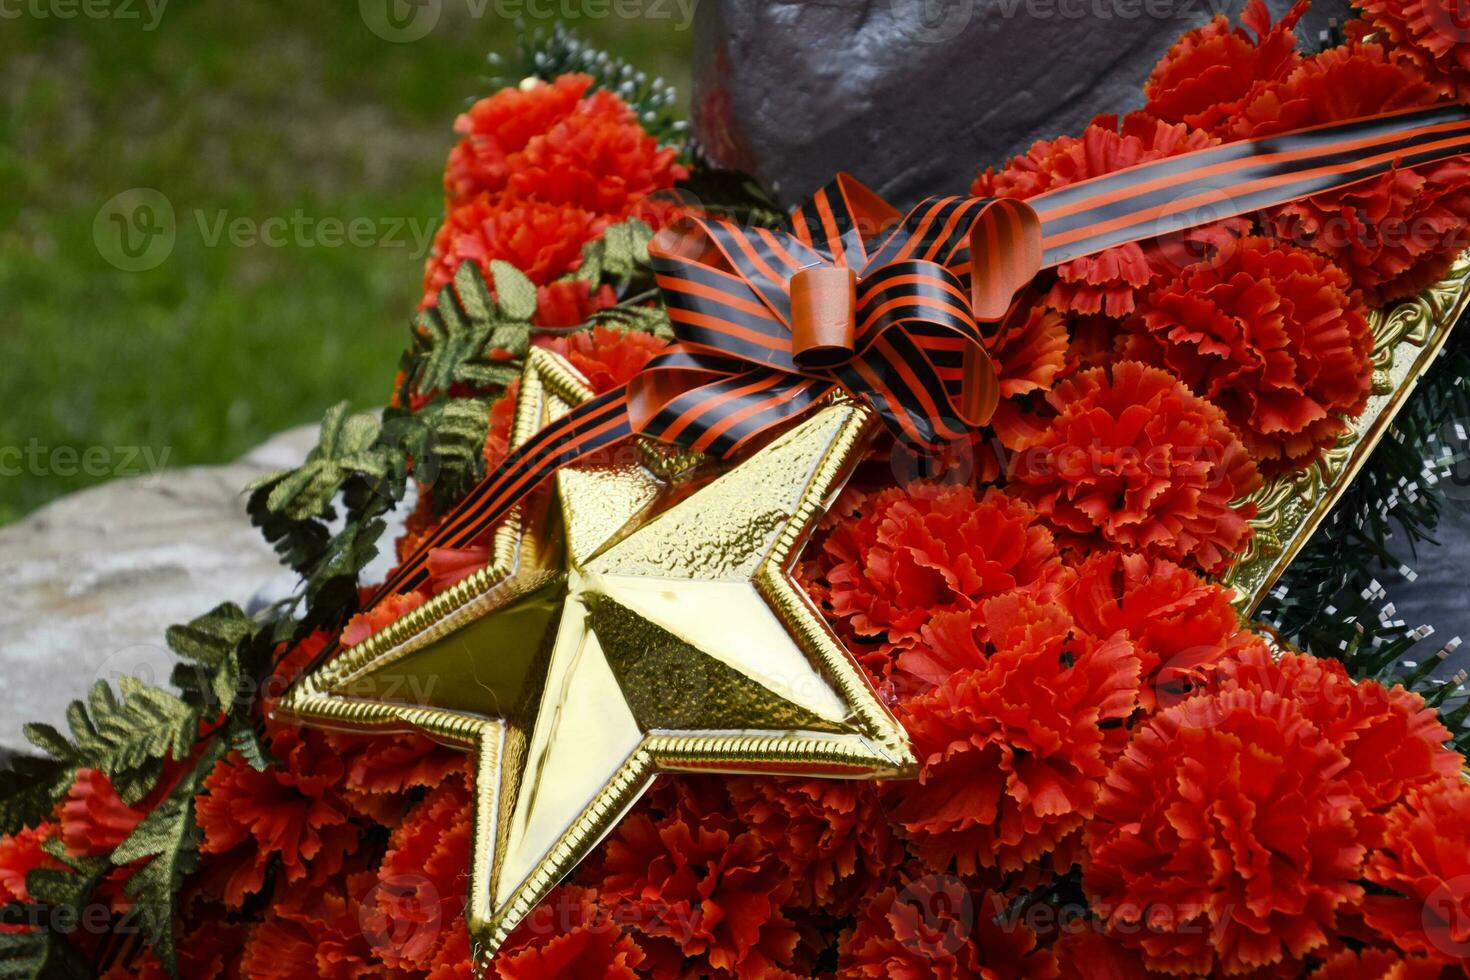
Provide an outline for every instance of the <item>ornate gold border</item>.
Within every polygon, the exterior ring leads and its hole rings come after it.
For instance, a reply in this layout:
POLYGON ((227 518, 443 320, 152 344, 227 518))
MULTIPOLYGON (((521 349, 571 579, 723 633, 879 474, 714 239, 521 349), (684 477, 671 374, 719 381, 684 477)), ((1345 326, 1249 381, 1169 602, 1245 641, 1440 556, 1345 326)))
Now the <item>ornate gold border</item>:
POLYGON ((1249 547, 1220 581, 1235 590, 1237 607, 1249 618, 1339 500, 1382 438, 1391 430, 1393 420, 1440 351, 1470 299, 1470 251, 1458 258, 1445 277, 1415 297, 1387 309, 1371 311, 1370 322, 1375 339, 1373 389, 1366 409, 1321 461, 1307 470, 1270 481, 1246 500, 1257 503, 1259 515, 1250 522, 1255 533, 1249 547))

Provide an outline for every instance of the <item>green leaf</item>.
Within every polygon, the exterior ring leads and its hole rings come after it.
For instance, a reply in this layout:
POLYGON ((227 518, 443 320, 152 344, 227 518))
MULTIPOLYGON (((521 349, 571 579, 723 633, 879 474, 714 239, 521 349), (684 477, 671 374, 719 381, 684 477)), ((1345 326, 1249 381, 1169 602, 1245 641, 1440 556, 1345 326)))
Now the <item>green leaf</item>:
POLYGON ((197 866, 198 850, 203 834, 196 821, 194 804, 204 780, 229 747, 223 739, 214 739, 194 767, 162 803, 140 821, 128 838, 112 852, 111 861, 118 866, 148 860, 128 881, 125 891, 133 900, 133 911, 153 949, 171 976, 178 977, 173 925, 177 909, 176 899, 185 878, 197 866))
POLYGON ((330 408, 323 419, 319 444, 310 453, 301 467, 264 476, 247 487, 247 492, 269 491, 263 503, 266 511, 297 521, 327 516, 333 502, 345 483, 355 476, 382 478, 393 463, 376 444, 381 425, 374 415, 364 413, 349 415, 346 402, 330 408))
POLYGON ((48 725, 26 725, 25 733, 33 743, 70 768, 97 768, 106 774, 125 801, 133 804, 151 789, 165 758, 185 759, 195 742, 199 717, 196 711, 180 698, 126 676, 119 681, 120 699, 105 681, 99 681, 91 690, 86 703, 74 701, 66 711, 72 734, 70 739, 48 725))
POLYGON ((614 282, 622 289, 626 289, 635 277, 651 278, 652 273, 648 247, 653 237, 652 229, 639 219, 634 218, 622 223, 608 226, 601 237, 583 246, 582 261, 575 274, 576 278, 595 286, 606 280, 614 282))
POLYGON ((537 307, 537 290, 533 282, 517 268, 509 263, 497 259, 489 262, 500 314, 503 318, 514 321, 529 321, 535 314, 537 307))
MULTIPOLYGON (((96 974, 66 936, 44 929, 14 933, 0 931, 0 980, 95 980, 96 974)), ((24 922, 24 916, 14 920, 24 922)), ((6 916, 6 921, 11 921, 12 916, 6 916)))
POLYGON ((624 331, 636 331, 650 334, 665 340, 674 340, 674 332, 667 311, 660 303, 650 304, 626 304, 599 311, 593 315, 592 322, 598 325, 615 327, 624 331))
MULTIPOLYGON (((33 827, 47 818, 58 800, 70 785, 74 774, 74 768, 57 759, 39 759, 28 756, 16 756, 10 762, 8 767, 0 771, 0 833, 14 833, 24 827, 33 827)), ((65 739, 55 732, 59 744, 66 745, 65 739)))
POLYGON ((524 276, 504 263, 496 264, 497 288, 504 292, 498 306, 477 264, 471 261, 461 263, 452 282, 441 289, 435 307, 421 312, 415 322, 414 343, 410 350, 407 371, 413 390, 423 394, 447 392, 455 383, 464 383, 479 389, 501 389, 519 374, 519 364, 494 352, 507 351, 513 359, 523 355, 528 346, 531 329, 530 318, 535 312, 535 289, 524 276))

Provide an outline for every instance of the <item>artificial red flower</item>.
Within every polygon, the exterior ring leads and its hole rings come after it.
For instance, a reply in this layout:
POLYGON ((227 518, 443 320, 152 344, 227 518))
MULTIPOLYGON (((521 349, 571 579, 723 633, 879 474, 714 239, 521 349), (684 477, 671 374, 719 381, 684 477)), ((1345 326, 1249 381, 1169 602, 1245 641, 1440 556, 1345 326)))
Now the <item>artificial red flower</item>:
POLYGON ((1034 933, 1025 923, 1008 919, 1005 899, 992 892, 973 889, 960 879, 949 875, 922 875, 876 893, 859 914, 855 927, 842 936, 837 976, 842 980, 1036 980, 1059 977, 1055 956, 1039 947, 1034 933))
POLYGON ((343 647, 350 647, 361 643, 424 604, 430 597, 423 590, 391 595, 369 610, 354 615, 348 622, 342 634, 341 643, 343 647))
POLYGON ((1364 811, 1358 830, 1369 847, 1392 847, 1392 839, 1386 836, 1384 819, 1389 810, 1413 791, 1427 791, 1460 777, 1464 757, 1445 746, 1452 736, 1420 696, 1398 686, 1386 687, 1373 680, 1355 681, 1340 662, 1291 652, 1276 657, 1260 643, 1239 648, 1233 656, 1217 661, 1212 672, 1228 686, 1271 692, 1291 699, 1322 734, 1326 742, 1343 752, 1350 764, 1341 774, 1361 803, 1364 811))
MULTIPOLYGON (((1211 146, 1219 140, 1205 134, 1192 132, 1185 126, 1168 124, 1145 114, 1135 113, 1119 119, 1115 116, 1097 116, 1079 137, 1061 137, 1052 141, 1038 141, 1023 155, 1010 159, 1002 170, 989 169, 978 175, 970 190, 974 196, 1025 198, 1139 164, 1211 146)), ((1121 316, 1133 310, 1135 292, 1150 283, 1162 254, 1149 255, 1149 246, 1131 243, 1068 261, 1056 269, 1056 280, 1046 298, 1047 305, 1064 312, 1121 316)))
POLYGON ((1177 561, 1215 574, 1249 541, 1254 505, 1231 506, 1233 502, 1259 487, 1260 474, 1219 408, 1198 397, 1167 372, 1132 361, 1120 361, 1109 369, 1095 368, 1059 383, 1045 398, 1057 416, 1040 424, 1029 444, 1013 454, 1009 473, 1014 489, 1058 530, 1088 547, 1104 543, 1177 561))
POLYGON ((1434 104, 1438 96, 1417 72, 1392 62, 1381 45, 1355 43, 1329 48, 1301 61, 1287 76, 1257 85, 1238 107, 1209 129, 1226 140, 1262 137, 1328 123, 1434 104))
POLYGON ((587 75, 566 75, 551 83, 532 81, 518 89, 506 89, 480 101, 456 121, 455 130, 465 136, 450 154, 445 180, 453 207, 481 194, 499 194, 507 190, 519 196, 557 203, 572 204, 597 214, 627 217, 646 196, 687 177, 687 170, 677 163, 675 149, 661 147, 640 125, 633 109, 613 92, 602 90, 587 94, 593 80, 587 75))
POLYGON ((1139 661, 1131 643, 1121 635, 1100 642, 1072 633, 1061 607, 1043 605, 1030 596, 1014 594, 989 600, 982 610, 995 651, 973 669, 959 671, 932 691, 901 703, 898 711, 921 767, 917 782, 890 786, 891 818, 928 866, 939 871, 953 866, 966 875, 987 867, 1012 872, 1037 859, 1090 818, 1110 760, 1122 744, 1114 733, 1137 707, 1139 661))
POLYGON ((128 837, 147 811, 128 807, 116 792, 107 776, 98 769, 80 769, 60 807, 59 816, 60 832, 69 856, 108 855, 128 837))
POLYGON ((617 295, 611 285, 604 284, 594 291, 589 283, 581 279, 563 279, 537 288, 537 310, 532 321, 534 325, 544 328, 574 327, 585 323, 594 312, 617 305, 617 295))
POLYGON ((1009 398, 1049 389, 1066 364, 1068 345, 1067 325, 1061 314, 1039 305, 1030 307, 1020 315, 1007 319, 986 346, 998 374, 1001 398, 1009 398))
POLYGON ((518 196, 575 206, 594 213, 622 218, 632 215, 640 202, 656 191, 666 190, 689 175, 687 169, 677 163, 674 148, 659 148, 654 138, 643 129, 631 107, 610 91, 602 90, 583 98, 573 110, 545 133, 531 138, 522 152, 509 160, 509 190, 518 196))
POLYGON ((0 905, 31 903, 32 899, 26 885, 26 877, 31 871, 41 868, 59 871, 65 870, 64 865, 45 851, 43 845, 55 836, 58 828, 48 823, 41 823, 33 827, 24 827, 15 834, 0 836, 0 905))
POLYGON ((902 846, 893 838, 875 784, 857 781, 739 777, 729 780, 728 791, 738 818, 766 841, 776 861, 787 868, 795 885, 790 905, 817 906, 836 915, 850 915, 861 897, 877 888, 902 856, 902 846))
POLYGON ((1242 626, 1229 591, 1168 560, 1106 549, 1089 554, 1078 567, 1075 585, 1064 593, 1065 602, 1077 625, 1099 639, 1123 631, 1133 642, 1141 667, 1140 705, 1148 711, 1180 701, 1202 680, 1202 672, 1211 665, 1240 656, 1243 650, 1264 650, 1259 638, 1242 626))
POLYGON ((1260 84, 1284 79, 1300 62, 1293 29, 1308 8, 1307 2, 1298 3, 1282 20, 1273 25, 1264 0, 1250 0, 1241 15, 1241 26, 1232 30, 1226 17, 1218 14, 1209 24, 1186 33, 1170 47, 1145 84, 1145 111, 1165 121, 1213 132, 1229 123, 1260 84))
POLYGON ((599 903, 595 891, 564 885, 552 892, 509 936, 494 960, 497 974, 503 980, 560 980, 565 977, 580 980, 634 980, 643 974, 637 970, 647 958, 641 946, 614 921, 608 909, 599 903))
POLYGON ((1425 957, 1403 956, 1392 950, 1380 948, 1366 948, 1361 950, 1343 949, 1324 961, 1310 976, 1315 980, 1440 980, 1443 975, 1440 963, 1425 957))
POLYGON ((456 120, 454 130, 464 136, 451 152, 445 174, 445 188, 452 204, 458 204, 483 194, 499 194, 506 188, 512 169, 511 158, 525 149, 533 139, 544 134, 572 114, 593 82, 592 77, 582 74, 562 75, 550 83, 534 80, 518 88, 507 87, 477 102, 456 120))
POLYGON ((1368 304, 1376 307, 1416 293, 1444 277, 1455 259, 1470 243, 1470 163, 1458 158, 1409 169, 1397 169, 1338 191, 1299 200, 1262 214, 1265 231, 1279 240, 1304 245, 1325 254, 1350 276, 1368 304))
POLYGON ((703 969, 730 974, 743 979, 767 976, 791 964, 799 935, 781 910, 795 889, 788 870, 775 858, 760 836, 715 811, 698 818, 681 809, 656 822, 648 812, 637 812, 624 819, 604 848, 600 893, 603 903, 614 909, 617 920, 650 937, 671 940, 685 958, 689 970, 703 969))
POLYGON ((1123 356, 1168 368, 1197 394, 1223 409, 1252 454, 1270 472, 1309 465, 1347 429, 1346 419, 1361 414, 1371 390, 1373 337, 1362 304, 1346 274, 1316 253, 1252 236, 1241 240, 1216 262, 1195 264, 1161 280, 1141 298, 1137 315, 1128 321, 1123 356))
POLYGON ((1109 773, 1086 837, 1092 861, 1085 866, 1084 883, 1094 910, 1105 919, 1110 936, 1142 952, 1147 966, 1162 972, 1212 975, 1246 972, 1298 959, 1324 947, 1334 934, 1339 913, 1357 906, 1364 850, 1355 827, 1363 809, 1342 774, 1349 760, 1324 738, 1293 700, 1268 692, 1241 689, 1194 698, 1154 716, 1135 732, 1126 752, 1109 773))
POLYGON ((267 744, 279 764, 258 771, 234 751, 218 763, 204 781, 205 793, 196 798, 195 813, 204 836, 200 849, 205 855, 220 855, 219 872, 223 879, 222 896, 226 905, 234 909, 263 887, 267 868, 277 859, 284 881, 320 884, 341 869, 345 857, 357 850, 362 830, 351 822, 352 807, 341 791, 346 773, 344 761, 324 733, 267 721, 267 744))
POLYGON ((829 514, 824 532, 808 550, 804 579, 821 586, 819 600, 828 616, 858 643, 871 649, 864 664, 883 677, 890 671, 893 656, 922 642, 921 631, 934 617, 946 613, 971 613, 981 599, 1019 588, 1043 589, 1063 575, 1053 539, 1030 507, 991 489, 979 498, 972 487, 916 484, 905 489, 891 488, 869 497, 847 494, 829 514))
POLYGON ((488 434, 483 453, 488 472, 494 472, 509 454, 509 442, 514 423, 519 397, 519 379, 514 379, 507 387, 505 393, 491 404, 488 434))
POLYGON ((1463 9, 1452 0, 1357 0, 1354 4, 1362 20, 1359 34, 1382 37, 1393 58, 1422 74, 1441 95, 1462 102, 1470 97, 1470 30, 1467 26, 1463 9))
POLYGON ((537 344, 562 356, 582 374, 595 394, 602 394, 626 383, 639 373, 647 362, 667 345, 667 341, 644 332, 634 330, 624 331, 609 327, 598 326, 591 329, 537 339, 537 344))
POLYGON ((1057 958, 1060 980, 1152 980, 1160 976, 1145 968, 1137 951, 1123 945, 1088 924, 1070 929, 1052 947, 1057 958))
POLYGON ((466 774, 468 757, 465 753, 415 733, 359 735, 351 733, 326 731, 326 741, 343 761, 344 774, 339 793, 357 812, 384 826, 397 826, 414 791, 435 789, 453 776, 466 774))
POLYGON ((264 920, 252 928, 241 956, 241 973, 252 980, 356 980, 367 977, 388 979, 397 975, 379 959, 381 935, 366 927, 362 901, 376 894, 377 879, 370 871, 335 877, 316 886, 293 886, 278 893, 266 909, 264 920))
POLYGON ((545 286, 573 271, 580 265, 583 245, 597 237, 608 223, 606 218, 570 205, 520 199, 479 197, 464 202, 451 210, 435 236, 433 251, 426 265, 422 309, 435 305, 441 288, 451 282, 461 262, 473 260, 489 278, 490 261, 498 259, 513 265, 539 286, 545 286))
POLYGON ((1465 846, 1470 837, 1470 787, 1457 780, 1409 793, 1388 815, 1385 847, 1369 857, 1366 878, 1384 892, 1367 897, 1363 913, 1366 923, 1401 951, 1424 955, 1437 962, 1465 964, 1470 958, 1470 855, 1465 846))
MULTIPOLYGON (((179 975, 187 980, 237 980, 241 977, 239 960, 246 934, 246 927, 216 919, 202 919, 196 927, 175 926, 179 975)), ((100 980, 169 980, 169 973, 152 949, 146 947, 138 954, 119 962, 100 975, 100 980)))
POLYGON ((394 832, 378 871, 378 880, 363 910, 363 928, 369 933, 379 959, 395 969, 428 971, 437 962, 452 922, 463 915, 466 889, 465 870, 470 864, 473 801, 464 779, 448 780, 418 803, 394 832))

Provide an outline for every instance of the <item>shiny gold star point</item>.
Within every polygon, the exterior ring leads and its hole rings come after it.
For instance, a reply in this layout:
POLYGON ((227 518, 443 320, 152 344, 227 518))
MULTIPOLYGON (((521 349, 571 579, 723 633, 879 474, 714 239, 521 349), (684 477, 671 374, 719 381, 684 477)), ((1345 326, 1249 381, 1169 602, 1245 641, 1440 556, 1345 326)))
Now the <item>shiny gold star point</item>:
MULTIPOLYGON (((416 731, 476 753, 474 849, 466 913, 481 973, 508 934, 611 830, 660 772, 711 772, 869 778, 909 776, 917 769, 902 729, 882 704, 859 668, 789 576, 790 563, 857 462, 874 425, 869 409, 834 399, 736 465, 675 477, 689 463, 630 448, 625 459, 564 469, 497 528, 487 567, 301 679, 280 710, 307 723, 383 732, 416 731)), ((564 360, 533 349, 522 378, 512 446, 592 394, 564 360)))

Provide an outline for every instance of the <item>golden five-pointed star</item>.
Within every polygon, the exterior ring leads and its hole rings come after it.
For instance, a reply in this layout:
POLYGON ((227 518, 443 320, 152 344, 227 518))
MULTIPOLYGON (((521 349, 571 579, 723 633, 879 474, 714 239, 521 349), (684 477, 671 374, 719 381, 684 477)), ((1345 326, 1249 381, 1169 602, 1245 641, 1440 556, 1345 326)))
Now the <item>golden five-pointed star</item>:
MULTIPOLYGON (((868 409, 840 400, 825 405, 734 468, 674 479, 658 457, 631 448, 616 464, 562 469, 547 491, 523 504, 495 533, 490 566, 304 677, 282 703, 282 711, 309 723, 382 731, 418 731, 477 753, 475 832, 467 916, 481 971, 510 931, 594 848, 661 772, 765 773, 864 778, 910 775, 916 766, 902 729, 877 698, 861 671, 787 574, 798 548, 855 465, 873 421, 868 409)), ((522 380, 512 445, 591 394, 564 360, 533 349, 522 380)))

